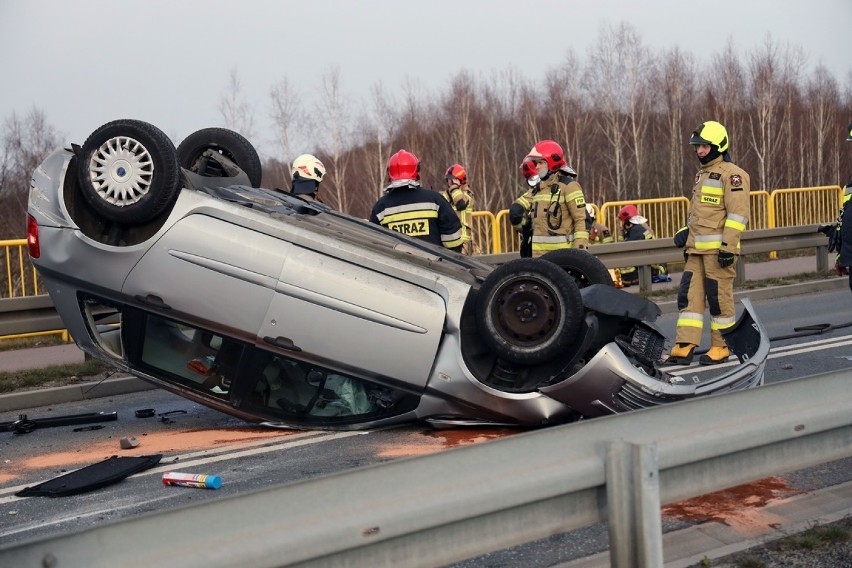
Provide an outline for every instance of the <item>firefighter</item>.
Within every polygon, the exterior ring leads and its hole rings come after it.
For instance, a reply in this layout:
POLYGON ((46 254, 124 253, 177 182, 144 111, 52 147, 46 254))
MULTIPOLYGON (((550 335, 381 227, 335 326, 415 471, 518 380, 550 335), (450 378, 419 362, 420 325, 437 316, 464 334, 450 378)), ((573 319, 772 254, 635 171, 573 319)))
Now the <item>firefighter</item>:
POLYGON ((462 232, 460 222, 449 202, 437 192, 420 186, 420 160, 412 153, 402 149, 392 155, 388 163, 387 171, 390 183, 372 209, 369 221, 418 239, 459 252, 462 246, 462 232))
POLYGON ((454 164, 445 171, 445 177, 447 184, 447 189, 444 196, 455 209, 460 221, 462 229, 462 253, 468 255, 474 254, 474 244, 472 238, 472 214, 474 210, 474 198, 471 190, 467 182, 467 176, 465 168, 459 164, 454 164))
POLYGON ((588 202, 585 207, 586 209, 586 217, 585 219, 586 229, 589 234, 589 243, 612 243, 614 240, 610 231, 607 227, 596 220, 596 211, 593 205, 588 202))
MULTIPOLYGON (((834 223, 821 226, 818 230, 826 235, 829 239, 828 252, 836 252, 834 269, 838 276, 849 275, 849 285, 852 290, 852 251, 852 199, 852 180, 850 180, 844 189, 840 210, 837 218, 834 223)), ((848 127, 847 142, 852 141, 852 123, 848 127)))
POLYGON ((510 221, 515 229, 520 231, 525 218, 529 216, 532 225, 532 257, 538 257, 552 250, 568 248, 587 249, 589 235, 585 225, 585 201, 582 189, 576 179, 577 173, 565 163, 563 149, 553 140, 544 140, 537 143, 526 157, 534 163, 541 182, 540 188, 537 192, 527 191, 512 204, 509 211, 510 221))
MULTIPOLYGON (((520 249, 520 256, 524 258, 532 257, 532 222, 530 218, 531 209, 523 210, 519 213, 516 208, 514 215, 521 215, 520 219, 513 219, 513 214, 510 208, 510 219, 516 231, 519 232, 521 238, 520 249)), ((538 174, 535 164, 532 160, 526 159, 522 163, 520 167, 523 176, 528 184, 529 188, 515 203, 517 203, 522 200, 526 203, 531 203, 540 190, 541 179, 538 174)))
MULTIPOLYGON (((639 241, 656 238, 646 218, 639 214, 638 208, 633 204, 622 207, 617 215, 622 225, 622 231, 621 238, 625 241, 639 241)), ((639 274, 636 266, 620 268, 623 286, 630 286, 639 282, 639 274)), ((652 264, 651 268, 652 272, 652 283, 667 282, 671 281, 665 264, 652 264)))
POLYGON ((686 261, 678 295, 679 316, 677 321, 676 344, 672 350, 669 363, 691 364, 694 352, 702 337, 705 306, 709 306, 711 325, 710 331, 711 345, 709 351, 700 358, 699 362, 706 365, 724 363, 729 355, 729 350, 721 332, 735 325, 733 286, 736 260, 740 252, 740 240, 750 218, 750 177, 744 170, 732 163, 729 153, 729 139, 725 127, 717 121, 707 121, 698 126, 688 141, 694 148, 701 167, 696 175, 686 225, 677 232, 674 238, 675 245, 684 249, 686 261))
MULTIPOLYGON (((849 274, 849 286, 852 291, 852 198, 852 181, 851 179, 844 189, 842 200, 842 207, 840 213, 840 232, 841 240, 835 266, 849 274)), ((849 124, 846 141, 852 143, 852 124, 849 124)))
POLYGON ((314 201, 322 203, 322 200, 318 196, 319 185, 326 174, 326 170, 322 162, 316 157, 310 154, 304 154, 297 157, 293 162, 291 169, 291 176, 292 180, 290 193, 309 201, 314 201))

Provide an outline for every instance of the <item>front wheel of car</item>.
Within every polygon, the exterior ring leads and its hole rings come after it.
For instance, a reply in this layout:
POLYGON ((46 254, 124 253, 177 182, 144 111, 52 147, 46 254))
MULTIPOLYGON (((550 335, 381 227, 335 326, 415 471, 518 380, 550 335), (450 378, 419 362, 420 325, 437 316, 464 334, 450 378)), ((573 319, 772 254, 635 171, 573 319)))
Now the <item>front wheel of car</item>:
POLYGON ((595 284, 614 286, 613 281, 607 268, 600 260, 588 251, 576 249, 559 249, 544 254, 540 258, 555 264, 560 267, 572 277, 579 288, 583 288, 595 284))
POLYGON ((554 264, 528 258, 511 261, 495 269, 485 280, 477 294, 477 321, 483 340, 495 355, 515 364, 524 365, 536 365, 545 363, 566 352, 578 334, 584 315, 584 309, 578 286, 566 272, 554 264))
POLYGON ((177 147, 178 158, 181 166, 204 177, 232 177, 231 173, 218 161, 210 158, 209 151, 225 158, 237 166, 248 176, 252 187, 260 187, 262 176, 262 165, 258 154, 251 142, 237 132, 223 128, 212 127, 199 130, 186 137, 177 147))
POLYGON ((77 180, 83 197, 96 213, 109 221, 127 225, 141 225, 153 219, 172 206, 181 187, 180 169, 175 148, 172 142, 160 129, 146 122, 129 119, 122 119, 105 124, 93 132, 84 143, 78 155, 77 180))

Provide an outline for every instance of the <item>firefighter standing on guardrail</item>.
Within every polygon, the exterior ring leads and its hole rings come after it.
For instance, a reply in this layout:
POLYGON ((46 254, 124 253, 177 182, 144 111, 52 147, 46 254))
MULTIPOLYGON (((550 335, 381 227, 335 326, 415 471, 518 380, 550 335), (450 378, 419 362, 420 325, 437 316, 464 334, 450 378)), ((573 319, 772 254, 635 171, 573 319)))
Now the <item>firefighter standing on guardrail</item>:
POLYGON ((696 175, 686 225, 677 232, 674 238, 675 246, 684 247, 686 261, 678 295, 679 316, 677 321, 676 344, 671 353, 669 363, 691 364, 694 352, 702 337, 705 307, 709 307, 711 319, 711 348, 698 360, 702 364, 717 364, 725 362, 729 356, 729 350, 721 332, 735 325, 733 285, 736 259, 740 252, 740 239, 750 217, 750 177, 744 170, 732 163, 728 153, 729 139, 725 127, 716 121, 706 121, 693 132, 689 142, 695 149, 701 167, 696 175))
POLYGON ((509 221, 518 232, 522 231, 524 223, 532 221, 532 257, 538 257, 552 250, 568 248, 587 249, 589 235, 585 225, 585 200, 582 189, 576 179, 577 173, 566 163, 561 145, 552 140, 542 140, 535 145, 525 159, 534 162, 541 181, 540 191, 535 192, 527 191, 512 204, 509 210, 509 221))
POLYGON ((445 178, 447 182, 447 189, 444 193, 444 196, 456 211, 462 227, 462 253, 468 255, 479 254, 479 251, 474 252, 474 244, 472 238, 472 214, 474 210, 474 197, 472 191, 467 182, 467 174, 465 168, 459 164, 454 164, 445 171, 445 178))

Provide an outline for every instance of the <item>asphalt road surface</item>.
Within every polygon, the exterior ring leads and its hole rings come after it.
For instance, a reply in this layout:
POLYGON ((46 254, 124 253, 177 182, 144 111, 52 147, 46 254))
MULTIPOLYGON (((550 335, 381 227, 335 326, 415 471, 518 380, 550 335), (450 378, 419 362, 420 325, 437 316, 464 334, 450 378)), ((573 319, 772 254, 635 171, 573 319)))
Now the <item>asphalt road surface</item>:
MULTIPOLYGON (((72 427, 41 429, 25 434, 0 433, 0 546, 71 532, 150 512, 192 504, 387 461, 434 452, 509 435, 520 430, 496 428, 435 431, 423 425, 362 432, 311 432, 270 430, 252 425, 162 391, 157 390, 21 411, 32 418, 89 412, 118 412, 119 420, 104 423, 102 429, 74 432, 72 427), (160 466, 96 491, 63 498, 17 498, 14 493, 23 488, 115 455, 142 455, 164 454, 160 466), (161 479, 164 471, 182 471, 220 475, 224 483, 219 491, 163 486, 161 479), (137 448, 122 450, 118 440, 131 435, 141 442, 137 448), (155 408, 154 418, 135 418, 135 409, 155 408)), ((852 325, 822 333, 774 340, 767 368, 767 383, 794 379, 816 373, 848 368, 852 365, 852 325)), ((753 525, 755 504, 852 480, 852 460, 844 460, 754 483, 726 497, 724 503, 716 496, 717 514, 745 527, 753 525)), ((847 289, 811 297, 799 296, 755 303, 759 315, 771 338, 797 334, 793 328, 821 324, 837 326, 852 322, 852 296, 847 289)), ((606 526, 599 525, 459 563, 458 568, 509 566, 551 566, 607 549, 606 526)), ((664 509, 664 532, 706 521, 708 502, 698 507, 669 506, 664 509)), ((663 316, 657 324, 672 338, 676 314, 663 316)), ((0 417, 0 421, 17 419, 17 413, 0 417)))

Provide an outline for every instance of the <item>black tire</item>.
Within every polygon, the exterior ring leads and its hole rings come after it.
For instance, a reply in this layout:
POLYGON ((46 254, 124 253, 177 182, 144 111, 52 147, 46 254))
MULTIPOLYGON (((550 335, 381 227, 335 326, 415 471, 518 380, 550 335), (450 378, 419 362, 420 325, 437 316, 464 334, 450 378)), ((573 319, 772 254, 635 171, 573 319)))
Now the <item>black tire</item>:
POLYGON ((484 341, 495 355, 515 364, 526 365, 536 365, 545 363, 564 353, 577 337, 584 315, 584 309, 579 289, 566 272, 554 264, 532 259, 523 258, 513 260, 495 269, 483 282, 477 297, 477 323, 484 341))
POLYGON ((579 288, 583 288, 595 284, 614 286, 612 278, 604 264, 592 254, 587 251, 576 249, 559 249, 544 254, 540 258, 555 264, 563 269, 572 277, 579 288))
POLYGON ((127 225, 140 225, 153 219, 172 206, 181 188, 180 169, 175 148, 170 139, 160 129, 146 122, 129 119, 122 119, 105 124, 93 132, 84 143, 78 157, 77 177, 80 190, 84 198, 95 212, 109 221, 127 225))
POLYGON ((202 160, 202 156, 206 150, 213 150, 223 155, 236 164, 248 177, 253 187, 260 187, 262 176, 262 166, 257 151, 247 139, 238 133, 224 128, 211 127, 199 130, 189 135, 178 145, 177 150, 178 159, 182 167, 200 175, 208 177, 230 177, 220 168, 211 168, 206 166, 206 160, 202 160))

